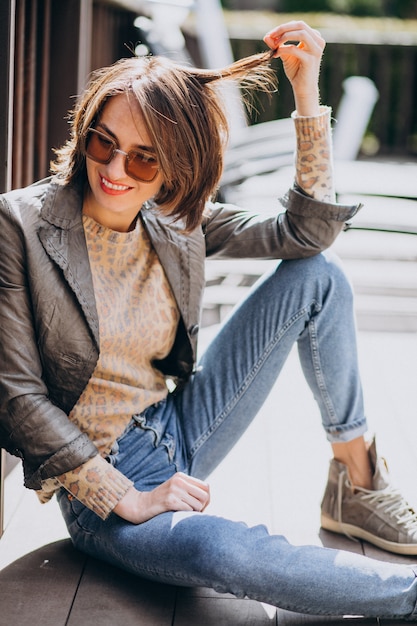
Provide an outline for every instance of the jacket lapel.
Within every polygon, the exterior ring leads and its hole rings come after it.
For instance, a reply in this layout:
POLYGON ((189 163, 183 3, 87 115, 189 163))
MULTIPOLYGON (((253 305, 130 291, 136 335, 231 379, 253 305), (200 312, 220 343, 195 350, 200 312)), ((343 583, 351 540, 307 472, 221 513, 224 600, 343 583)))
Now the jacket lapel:
POLYGON ((37 233, 46 252, 53 261, 60 267, 67 282, 73 291, 80 305, 98 348, 99 345, 99 329, 92 277, 88 259, 88 255, 82 222, 82 206, 80 192, 76 189, 53 184, 40 213, 45 221, 37 233))
POLYGON ((182 224, 173 222, 172 218, 159 214, 153 209, 142 208, 140 216, 147 230, 148 234, 166 274, 183 319, 187 332, 199 322, 200 311, 205 281, 204 274, 204 261, 205 256, 204 239, 199 228, 192 234, 183 234, 182 229, 182 224))
MULTIPOLYGON (((52 183, 41 210, 41 215, 44 221, 38 232, 39 237, 45 250, 52 260, 60 267, 67 282, 73 291, 80 305, 98 348, 99 344, 99 329, 92 277, 88 260, 88 255, 82 222, 82 190, 75 186, 64 186, 52 183)), ((205 243, 200 228, 189 234, 182 233, 182 224, 174 222, 170 217, 158 212, 156 208, 147 208, 143 207, 139 214, 164 269, 188 333, 198 325, 205 282, 204 273, 205 243)), ((190 338, 194 348, 196 336, 190 338)))

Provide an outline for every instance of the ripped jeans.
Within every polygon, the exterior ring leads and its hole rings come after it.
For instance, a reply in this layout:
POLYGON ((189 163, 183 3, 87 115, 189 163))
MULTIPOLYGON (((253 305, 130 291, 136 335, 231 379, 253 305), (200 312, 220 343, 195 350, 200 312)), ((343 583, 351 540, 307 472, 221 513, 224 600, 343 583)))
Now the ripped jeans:
MULTIPOLYGON (((118 441, 108 460, 135 483, 137 490, 150 490, 168 479, 178 470, 205 479, 230 450, 262 407, 293 345, 297 343, 302 369, 320 409, 323 427, 330 442, 347 441, 366 432, 361 384, 358 371, 355 331, 351 288, 336 259, 324 253, 312 258, 281 262, 276 270, 260 280, 224 324, 203 355, 196 372, 181 392, 168 395, 166 400, 150 407, 134 418, 118 441)), ((369 617, 404 618, 417 621, 417 581, 415 571, 409 566, 379 562, 356 554, 313 546, 293 546, 282 536, 270 534, 264 526, 251 527, 206 513, 163 513, 140 525, 130 524, 113 513, 105 522, 76 500, 69 500, 63 488, 57 497, 73 543, 82 551, 148 579, 182 586, 204 586, 257 600, 296 612, 326 615, 354 614, 369 617)))

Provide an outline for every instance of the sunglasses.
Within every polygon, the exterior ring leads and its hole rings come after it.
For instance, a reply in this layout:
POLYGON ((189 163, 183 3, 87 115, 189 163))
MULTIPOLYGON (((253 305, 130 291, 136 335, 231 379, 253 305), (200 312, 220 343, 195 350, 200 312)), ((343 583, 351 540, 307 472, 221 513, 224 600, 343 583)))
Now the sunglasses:
POLYGON ((132 150, 128 152, 122 151, 115 140, 95 128, 89 127, 85 135, 84 146, 83 153, 96 162, 103 164, 108 164, 114 157, 117 152, 125 156, 124 167, 126 174, 136 180, 149 183, 153 181, 157 175, 159 170, 157 161, 154 157, 143 152, 132 150))

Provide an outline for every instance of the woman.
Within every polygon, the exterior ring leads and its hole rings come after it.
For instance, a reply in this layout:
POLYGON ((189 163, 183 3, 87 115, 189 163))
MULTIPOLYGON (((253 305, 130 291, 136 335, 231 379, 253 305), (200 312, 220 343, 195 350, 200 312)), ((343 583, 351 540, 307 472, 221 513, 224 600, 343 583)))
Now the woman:
MULTIPOLYGON (((275 57, 280 57, 294 91, 297 140, 296 182, 281 204, 287 209, 275 218, 264 218, 210 201, 221 174, 227 124, 215 87, 226 80, 243 79, 253 86, 269 86, 268 53, 243 60, 220 72, 183 68, 161 58, 129 59, 97 72, 74 112, 71 140, 58 152, 53 179, 4 195, 1 205, 2 257, 0 261, 1 314, 1 444, 23 459, 26 486, 36 490, 44 503, 56 493, 73 542, 80 549, 141 576, 175 584, 208 586, 292 610, 320 614, 352 613, 412 619, 416 615, 417 583, 413 569, 316 547, 294 547, 260 527, 252 528, 204 513, 211 496, 205 478, 224 457, 259 410, 296 340, 305 374, 321 408, 324 428, 336 454, 327 493, 335 471, 349 471, 351 497, 368 493, 379 470, 374 447, 369 455, 363 437, 366 427, 357 367, 350 288, 337 262, 319 252, 328 247, 358 207, 335 205, 332 178, 329 108, 319 106, 318 77, 324 42, 320 34, 301 22, 289 22, 264 36, 275 57), (284 258, 275 272, 261 281, 223 327, 196 367, 195 356, 206 256, 284 258)), ((414 527, 402 542, 415 547, 414 527)), ((339 524, 328 503, 326 511, 330 523, 339 524)), ((401 527, 402 508, 394 523, 401 527)))

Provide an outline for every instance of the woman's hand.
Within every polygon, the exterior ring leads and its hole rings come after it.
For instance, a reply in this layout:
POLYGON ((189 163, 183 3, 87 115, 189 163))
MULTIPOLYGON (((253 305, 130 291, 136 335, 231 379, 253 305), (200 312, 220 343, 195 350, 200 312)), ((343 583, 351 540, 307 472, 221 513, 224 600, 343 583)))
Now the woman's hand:
POLYGON ((311 28, 304 21, 292 21, 277 27, 265 35, 264 42, 275 52, 274 57, 281 58, 286 75, 292 85, 297 113, 302 116, 313 116, 319 114, 319 95, 318 82, 321 59, 325 46, 325 42, 318 31, 311 28))
POLYGON ((210 501, 210 490, 208 484, 194 477, 178 472, 174 476, 151 491, 138 492, 133 486, 119 502, 114 509, 115 513, 124 519, 135 524, 144 522, 161 513, 169 511, 204 511, 210 501))

